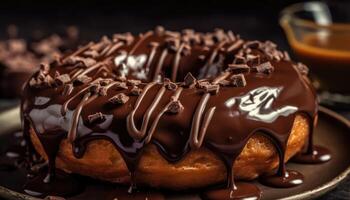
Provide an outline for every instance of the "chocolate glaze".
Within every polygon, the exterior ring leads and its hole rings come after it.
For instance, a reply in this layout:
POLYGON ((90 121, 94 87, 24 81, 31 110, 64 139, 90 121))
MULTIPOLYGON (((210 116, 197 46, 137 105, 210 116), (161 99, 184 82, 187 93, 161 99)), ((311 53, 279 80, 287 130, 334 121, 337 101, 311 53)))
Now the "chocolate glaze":
MULTIPOLYGON (((280 160, 277 175, 271 179, 272 185, 282 187, 291 182, 290 178, 303 179, 294 172, 286 179, 288 172, 285 168, 284 157, 286 146, 296 114, 303 114, 313 123, 317 114, 317 104, 315 92, 304 73, 284 54, 276 49, 276 45, 271 42, 244 41, 230 32, 225 33, 221 30, 206 34, 196 33, 191 30, 185 30, 181 33, 158 29, 135 37, 128 33, 114 35, 113 40, 103 37, 99 43, 91 43, 64 57, 51 64, 48 69, 40 69, 25 86, 22 107, 25 134, 29 134, 29 127, 33 128, 43 144, 49 159, 50 178, 55 167, 54 162, 60 142, 65 136, 72 143, 76 157, 82 157, 87 145, 91 140, 104 139, 111 141, 124 159, 131 174, 132 181, 131 189, 135 186, 133 175, 144 146, 149 143, 155 144, 164 158, 171 162, 176 162, 193 149, 207 147, 223 159, 227 168, 229 193, 219 191, 220 195, 225 194, 241 195, 242 191, 234 183, 233 163, 251 136, 258 132, 267 136, 276 147, 280 160), (251 69, 243 74, 247 85, 240 87, 229 86, 230 78, 234 73, 227 65, 231 63, 241 64, 243 62, 251 69), (74 86, 69 94, 64 92, 65 84, 55 83, 53 78, 63 74, 68 74, 74 86), (121 105, 112 105, 108 99, 121 93, 130 95, 128 101, 121 105), (100 123, 90 123, 88 117, 96 113, 103 113, 100 123), (169 113, 168 109, 174 101, 181 107, 176 113, 169 113), (189 72, 199 79, 181 82, 189 72), (167 84, 170 80, 162 82, 167 76, 177 85, 172 90, 167 84), (87 51, 95 51, 94 59, 86 56, 87 51), (137 79, 143 81, 139 84, 131 79, 137 79), (134 91, 142 90, 141 94, 134 91)), ((256 188, 242 184, 254 196, 258 197, 256 188)), ((310 128, 310 139, 308 149, 312 149, 312 128, 310 128)))

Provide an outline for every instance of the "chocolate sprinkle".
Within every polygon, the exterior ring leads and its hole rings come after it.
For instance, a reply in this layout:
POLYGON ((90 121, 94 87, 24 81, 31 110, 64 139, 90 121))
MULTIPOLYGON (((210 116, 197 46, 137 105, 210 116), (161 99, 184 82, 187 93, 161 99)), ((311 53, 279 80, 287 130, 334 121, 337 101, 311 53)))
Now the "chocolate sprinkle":
POLYGON ((167 110, 166 112, 168 113, 175 114, 181 113, 179 112, 183 111, 184 107, 179 100, 174 100, 168 105, 167 110))
POLYGON ((112 97, 108 100, 111 104, 125 104, 129 99, 129 97, 123 93, 120 93, 112 97))
POLYGON ((138 96, 142 93, 142 89, 138 88, 137 86, 133 86, 133 87, 130 92, 130 94, 134 96, 138 96))
POLYGON ((231 85, 235 87, 242 87, 246 86, 246 82, 245 78, 243 74, 237 74, 233 75, 230 77, 231 85))
POLYGON ((84 84, 89 82, 93 79, 92 78, 85 75, 80 75, 82 76, 78 76, 74 82, 80 84, 84 84))
POLYGON ((98 112, 94 114, 88 116, 88 120, 90 124, 95 123, 101 123, 106 120, 105 114, 104 116, 101 112, 98 112))
POLYGON ((250 72, 250 67, 248 65, 244 64, 229 64, 229 68, 227 70, 232 73, 246 73, 250 72))
POLYGON ((61 74, 63 75, 59 75, 55 77, 55 81, 57 85, 63 85, 71 81, 69 74, 61 74))
POLYGON ((177 85, 169 79, 167 78, 165 78, 163 82, 164 82, 164 86, 168 89, 173 91, 177 89, 177 85))
POLYGON ((274 71, 274 67, 272 66, 270 62, 267 62, 263 63, 253 68, 255 71, 259 73, 270 74, 274 71))
POLYGON ((192 88, 196 83, 196 79, 190 72, 184 77, 184 81, 183 84, 185 87, 192 88))

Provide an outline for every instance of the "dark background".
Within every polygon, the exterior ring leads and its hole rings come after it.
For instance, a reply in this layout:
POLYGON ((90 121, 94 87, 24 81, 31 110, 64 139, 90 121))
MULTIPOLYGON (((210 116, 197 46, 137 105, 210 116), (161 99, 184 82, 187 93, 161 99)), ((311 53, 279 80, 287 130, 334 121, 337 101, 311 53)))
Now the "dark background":
POLYGON ((217 27, 226 29, 230 29, 248 39, 272 40, 286 48, 286 45, 283 33, 278 24, 278 17, 281 10, 286 6, 292 3, 301 1, 289 0, 227 0, 189 1, 174 1, 156 0, 138 1, 134 0, 120 1, 96 0, 97 1, 81 0, 73 1, 63 0, 39 1, 9 0, 5 0, 0 7, 0 37, 6 37, 6 27, 10 24, 14 24, 18 26, 20 36, 28 38, 32 36, 33 32, 38 30, 46 34, 57 32, 63 32, 64 28, 69 25, 77 25, 80 29, 80 35, 83 41, 95 40, 105 34, 110 35, 117 32, 125 32, 129 31, 135 33, 141 32, 151 29, 157 25, 163 25, 166 29, 179 30, 185 28, 193 28, 199 31, 210 31, 217 27))

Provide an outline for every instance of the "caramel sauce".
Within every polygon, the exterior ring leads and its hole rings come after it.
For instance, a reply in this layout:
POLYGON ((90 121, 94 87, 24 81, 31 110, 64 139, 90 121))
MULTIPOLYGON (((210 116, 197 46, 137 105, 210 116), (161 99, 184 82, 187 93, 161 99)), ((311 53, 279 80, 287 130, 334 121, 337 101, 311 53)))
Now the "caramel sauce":
POLYGON ((312 79, 314 80, 314 84, 317 89, 324 90, 328 90, 331 92, 335 92, 350 93, 350 89, 346 83, 349 83, 348 76, 350 72, 350 37, 347 33, 341 34, 328 34, 325 32, 320 32, 315 34, 307 34, 298 41, 294 39, 290 41, 290 43, 296 55, 300 61, 306 64, 310 68, 312 79))

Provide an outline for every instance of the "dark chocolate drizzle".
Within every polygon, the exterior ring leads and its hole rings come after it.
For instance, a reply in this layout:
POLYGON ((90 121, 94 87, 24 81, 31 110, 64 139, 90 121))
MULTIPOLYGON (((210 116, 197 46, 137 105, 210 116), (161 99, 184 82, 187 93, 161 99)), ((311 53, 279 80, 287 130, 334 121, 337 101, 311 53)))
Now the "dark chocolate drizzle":
MULTIPOLYGON (((24 116, 31 122, 30 126, 34 128, 44 146, 50 144, 51 148, 44 148, 49 157, 49 166, 51 177, 54 167, 54 161, 58 146, 64 134, 74 146, 74 154, 78 157, 83 156, 87 143, 96 139, 105 139, 111 141, 123 157, 131 174, 132 188, 135 184, 133 180, 135 170, 144 145, 154 143, 167 161, 175 162, 181 159, 189 150, 205 147, 211 149, 226 163, 229 194, 240 194, 234 182, 233 164, 250 137, 257 132, 261 132, 271 139, 277 150, 280 160, 277 174, 272 177, 270 183, 277 185, 276 177, 283 178, 289 172, 285 169, 284 156, 286 146, 296 114, 303 114, 309 118, 311 127, 317 114, 316 95, 307 78, 284 53, 280 52, 272 42, 246 42, 230 32, 226 33, 221 30, 206 34, 187 31, 180 33, 159 29, 134 37, 130 33, 114 35, 112 40, 104 36, 99 43, 90 43, 51 65, 49 70, 36 73, 25 87, 22 108, 24 116), (62 96, 64 85, 46 84, 47 76, 54 77, 57 72, 61 74, 69 74, 74 89, 62 96), (242 62, 252 69, 243 71, 244 84, 237 84, 237 77, 232 77, 236 72, 228 68, 231 63, 242 64, 242 62), (128 101, 120 105, 111 104, 109 99, 120 93, 129 95, 128 101), (88 116, 101 112, 106 120, 100 123, 89 123, 88 116), (199 79, 188 85, 181 82, 189 72, 199 79), (168 77, 177 85, 173 90, 168 87, 161 80, 168 77), (174 101, 179 108, 173 113, 168 111, 174 101), (86 51, 95 51, 94 58, 86 57, 86 51), (56 140, 45 140, 51 135, 56 135, 56 140), (140 85, 128 80, 141 80, 140 85)), ((307 153, 312 152, 312 126, 307 153)), ((299 180, 301 176, 289 176, 289 182, 295 177, 299 180)), ((29 128, 24 128, 27 135, 29 128)))

